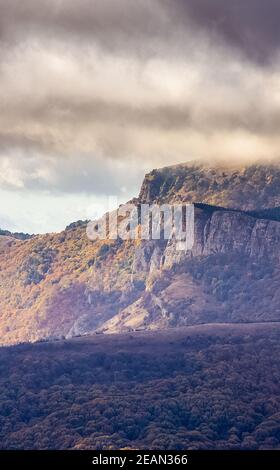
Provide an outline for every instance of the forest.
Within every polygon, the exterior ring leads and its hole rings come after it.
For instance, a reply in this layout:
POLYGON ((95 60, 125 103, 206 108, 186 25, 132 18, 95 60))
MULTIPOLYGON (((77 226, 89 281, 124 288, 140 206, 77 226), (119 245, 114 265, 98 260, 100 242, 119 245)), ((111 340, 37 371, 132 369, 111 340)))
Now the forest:
POLYGON ((43 342, 34 344, 25 344, 0 348, 0 449, 166 449, 190 450, 195 449, 280 449, 280 329, 276 323, 256 327, 252 325, 225 326, 219 325, 193 327, 154 333, 143 332, 126 335, 98 335, 66 341, 43 342))

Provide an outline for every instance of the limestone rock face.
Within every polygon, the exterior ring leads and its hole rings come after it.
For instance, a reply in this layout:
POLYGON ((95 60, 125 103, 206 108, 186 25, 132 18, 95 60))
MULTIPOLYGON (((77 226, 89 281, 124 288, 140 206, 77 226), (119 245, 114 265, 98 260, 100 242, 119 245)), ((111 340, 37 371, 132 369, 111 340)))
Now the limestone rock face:
POLYGON ((242 212, 223 210, 216 210, 209 216, 199 209, 195 211, 195 242, 191 251, 178 251, 176 248, 176 241, 171 241, 167 242, 164 249, 161 249, 155 244, 150 260, 150 265, 146 262, 145 271, 154 271, 156 259, 156 269, 169 269, 187 259, 191 256, 208 256, 217 253, 229 253, 233 252, 241 255, 247 255, 257 261, 264 259, 268 261, 279 262, 280 248, 280 222, 255 218, 242 212))

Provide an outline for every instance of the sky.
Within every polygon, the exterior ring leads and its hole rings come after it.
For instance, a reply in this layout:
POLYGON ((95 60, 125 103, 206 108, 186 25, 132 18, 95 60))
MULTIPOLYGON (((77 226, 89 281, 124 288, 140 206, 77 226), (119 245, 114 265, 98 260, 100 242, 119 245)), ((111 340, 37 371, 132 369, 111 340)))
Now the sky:
POLYGON ((138 194, 144 173, 154 168, 199 159, 207 161, 245 162, 279 159, 280 89, 280 21, 280 0, 140 0, 136 2, 127 0, 0 0, 0 195, 2 203, 0 209, 0 227, 14 231, 41 233, 61 230, 68 224, 79 219, 90 219, 100 215, 107 206, 108 196, 121 203, 138 194))

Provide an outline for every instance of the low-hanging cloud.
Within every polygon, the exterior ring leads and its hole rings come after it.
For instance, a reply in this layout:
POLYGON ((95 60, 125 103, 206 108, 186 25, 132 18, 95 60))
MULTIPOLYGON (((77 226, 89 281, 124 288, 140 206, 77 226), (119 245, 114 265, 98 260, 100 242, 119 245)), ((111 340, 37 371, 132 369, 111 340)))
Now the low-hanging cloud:
POLYGON ((138 184, 145 169, 195 158, 252 160, 262 158, 278 158, 280 113, 280 96, 279 29, 276 23, 280 10, 279 2, 256 0, 226 2, 222 0, 144 0, 137 2, 126 0, 78 0, 74 2, 60 0, 0 0, 0 187, 13 190, 48 190, 68 193, 81 192, 99 194, 128 192, 138 184))

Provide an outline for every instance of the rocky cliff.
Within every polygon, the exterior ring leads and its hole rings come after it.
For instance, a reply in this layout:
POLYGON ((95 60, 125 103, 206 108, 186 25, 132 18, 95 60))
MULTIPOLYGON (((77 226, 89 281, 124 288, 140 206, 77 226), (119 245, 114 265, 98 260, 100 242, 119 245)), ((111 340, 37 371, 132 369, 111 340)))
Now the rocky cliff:
POLYGON ((36 236, 25 240, 4 236, 0 245, 0 325, 1 343, 6 344, 47 338, 104 332, 115 332, 139 329, 153 329, 212 322, 235 322, 280 321, 279 299, 280 273, 279 267, 280 239, 279 205, 280 197, 280 169, 276 166, 257 166, 233 170, 189 165, 182 165, 154 171, 145 177, 139 196, 134 202, 156 202, 160 203, 184 201, 195 203, 195 242, 191 251, 177 251, 174 240, 122 241, 122 239, 90 242, 86 234, 86 223, 74 223, 61 233, 36 236))

